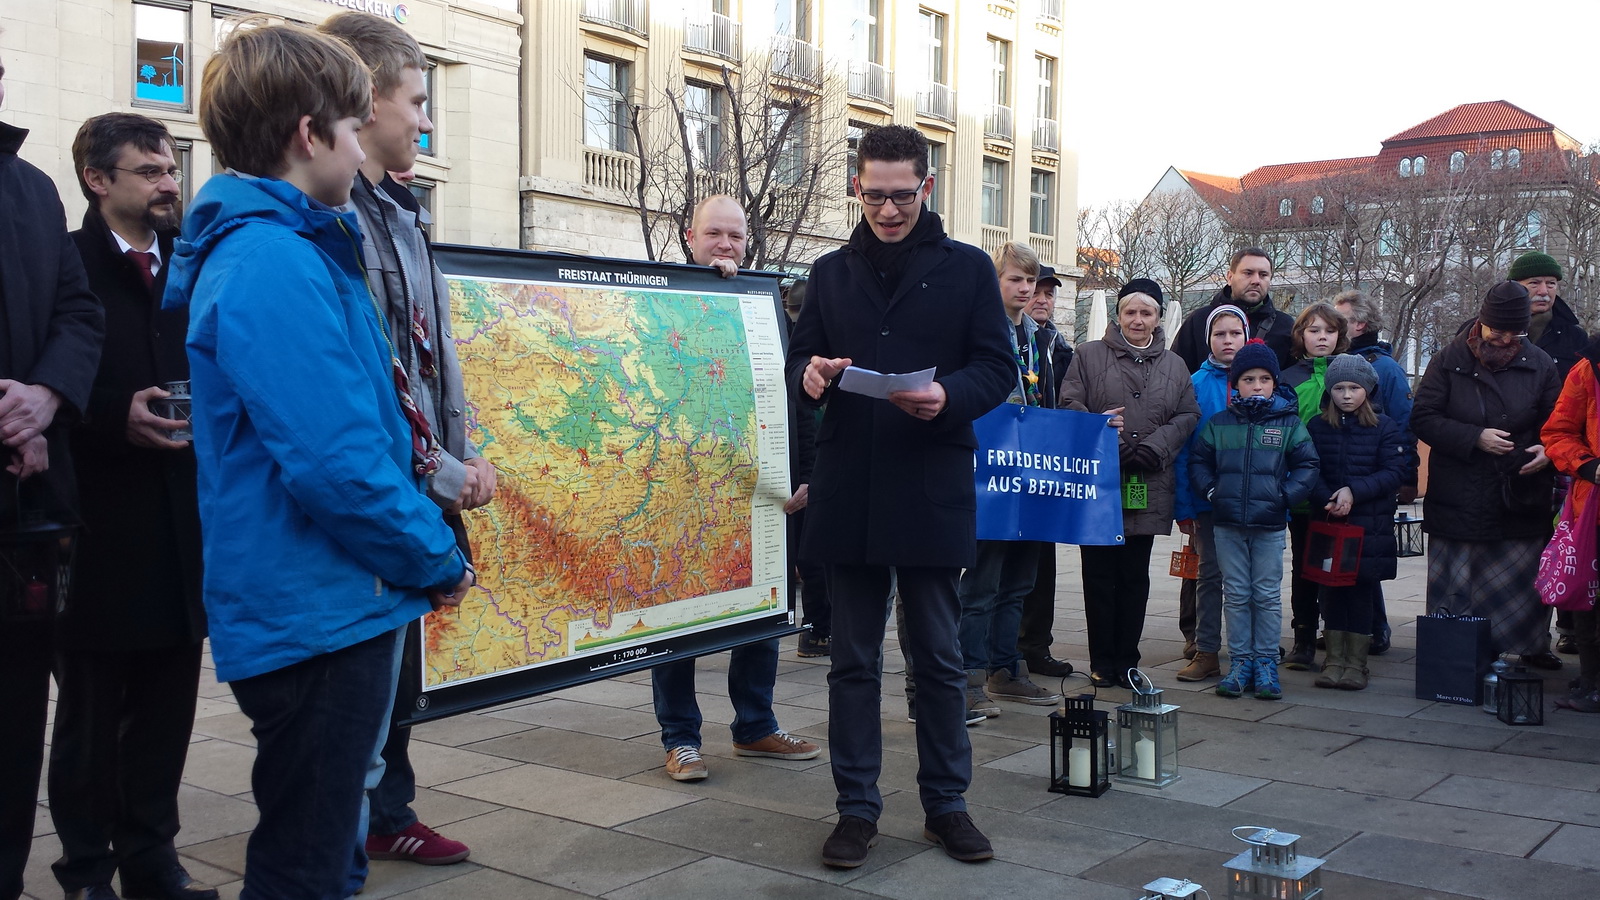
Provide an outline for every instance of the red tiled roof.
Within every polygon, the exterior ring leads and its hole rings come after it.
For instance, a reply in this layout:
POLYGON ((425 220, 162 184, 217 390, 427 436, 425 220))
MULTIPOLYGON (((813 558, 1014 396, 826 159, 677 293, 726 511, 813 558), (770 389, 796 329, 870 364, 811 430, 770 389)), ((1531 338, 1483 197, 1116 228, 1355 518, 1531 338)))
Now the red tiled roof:
POLYGON ((1462 104, 1388 138, 1384 144, 1466 136, 1497 132, 1531 131, 1554 129, 1553 124, 1503 100, 1462 104))
POLYGON ((1240 180, 1236 178, 1182 170, 1178 170, 1180 175, 1186 180, 1202 201, 1215 208, 1226 207, 1242 190, 1240 180))
POLYGON ((1366 169, 1374 162, 1375 157, 1357 157, 1270 165, 1259 167, 1244 175, 1239 181, 1246 190, 1268 184, 1300 182, 1319 179, 1338 174, 1366 169))

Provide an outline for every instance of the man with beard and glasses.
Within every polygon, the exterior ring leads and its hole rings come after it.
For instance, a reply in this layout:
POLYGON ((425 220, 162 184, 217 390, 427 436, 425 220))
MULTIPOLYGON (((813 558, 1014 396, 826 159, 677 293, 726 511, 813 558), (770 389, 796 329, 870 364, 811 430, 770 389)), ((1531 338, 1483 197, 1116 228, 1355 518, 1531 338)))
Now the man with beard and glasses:
MULTIPOLYGON (((103 335, 103 315, 86 279, 78 252, 68 234, 63 207, 51 178, 18 156, 28 131, 0 121, 0 321, 5 323, 6 339, 0 343, 0 439, 5 472, 0 478, 0 605, 0 679, 7 691, 6 717, 0 739, 0 900, 13 900, 23 892, 23 874, 33 838, 49 698, 59 549, 77 516, 66 428, 86 411, 103 335)), ((0 103, 4 98, 4 66, 0 64, 0 103)))
POLYGON ((201 554, 194 450, 185 437, 187 422, 159 414, 168 385, 187 384, 186 314, 159 306, 180 218, 178 190, 184 174, 174 162, 172 138, 163 124, 140 115, 113 112, 84 122, 71 147, 80 188, 90 204, 80 229, 72 234, 106 318, 107 335, 84 422, 72 431, 72 450, 85 528, 77 543, 75 579, 59 624, 56 664, 58 695, 49 774, 50 808, 63 851, 53 870, 68 898, 112 898, 111 876, 120 870, 124 898, 216 898, 216 891, 194 882, 180 864, 173 841, 180 828, 177 798, 195 712, 205 619, 201 590, 201 554))
POLYGON ((817 259, 785 364, 790 397, 808 407, 826 406, 818 437, 801 552, 826 566, 832 610, 829 737, 840 821, 823 846, 823 864, 850 869, 865 863, 884 806, 878 783, 882 763, 881 658, 892 576, 896 576, 907 624, 898 637, 915 661, 920 800, 926 817, 924 835, 959 861, 992 859, 993 849, 967 813, 964 795, 971 778, 971 747, 966 732, 966 679, 956 638, 961 611, 956 589, 961 567, 973 565, 977 543, 972 421, 1003 401, 1017 378, 995 267, 981 249, 952 240, 924 202, 932 187, 926 138, 913 127, 894 125, 867 131, 858 144, 859 171, 852 181, 864 215, 845 246, 817 259), (837 378, 850 364, 891 374, 936 369, 934 380, 922 390, 892 392, 885 401, 838 389, 837 378))
POLYGON ((1535 657, 1548 652, 1547 614, 1534 587, 1540 556, 1553 528, 1553 472, 1539 433, 1554 408, 1561 386, 1553 360, 1527 339, 1532 310, 1528 290, 1517 282, 1504 281, 1489 290, 1477 317, 1432 358, 1416 392, 1410 427, 1418 440, 1430 446, 1424 528, 1428 535, 1427 609, 1430 614, 1441 611, 1489 618, 1493 652, 1535 657))

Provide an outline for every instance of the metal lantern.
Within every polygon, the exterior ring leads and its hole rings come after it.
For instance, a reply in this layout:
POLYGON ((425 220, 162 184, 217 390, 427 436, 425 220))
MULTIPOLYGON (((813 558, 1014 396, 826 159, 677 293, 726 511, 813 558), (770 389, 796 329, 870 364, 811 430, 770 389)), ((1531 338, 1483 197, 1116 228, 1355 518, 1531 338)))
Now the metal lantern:
POLYGON ((1051 766, 1050 792, 1099 797, 1110 788, 1108 768, 1109 713, 1095 709, 1093 694, 1082 694, 1075 697, 1066 698, 1061 709, 1050 714, 1051 766))
POLYGON ((1148 892, 1141 900, 1185 900, 1192 897, 1198 893, 1204 893, 1202 886, 1186 879, 1178 879, 1163 877, 1146 884, 1143 889, 1148 892))
POLYGON ((1406 510, 1396 513, 1394 520, 1394 533, 1397 549, 1397 556, 1402 558, 1423 556, 1425 552, 1425 539, 1423 529, 1424 518, 1412 518, 1406 510))
POLYGON ((1496 659, 1491 665, 1482 682, 1482 711, 1493 716, 1498 714, 1498 685, 1500 676, 1509 670, 1509 666, 1502 659, 1496 659))
POLYGON ((1116 707, 1117 733, 1117 755, 1116 776, 1119 781, 1159 788, 1172 784, 1179 779, 1177 715, 1179 706, 1162 702, 1162 691, 1155 688, 1148 678, 1136 669, 1129 669, 1129 679, 1134 689, 1130 702, 1116 707))
POLYGON ((1319 869, 1326 860, 1298 855, 1296 848, 1299 835, 1250 826, 1233 829, 1234 836, 1251 846, 1224 865, 1230 875, 1228 898, 1259 898, 1263 900, 1310 900, 1323 896, 1319 869), (1239 831, 1249 831, 1249 835, 1241 836, 1239 831))
POLYGON ((1500 674, 1497 685, 1496 716, 1504 723, 1510 725, 1542 725, 1543 697, 1543 680, 1539 676, 1529 673, 1524 666, 1515 666, 1509 671, 1500 674))

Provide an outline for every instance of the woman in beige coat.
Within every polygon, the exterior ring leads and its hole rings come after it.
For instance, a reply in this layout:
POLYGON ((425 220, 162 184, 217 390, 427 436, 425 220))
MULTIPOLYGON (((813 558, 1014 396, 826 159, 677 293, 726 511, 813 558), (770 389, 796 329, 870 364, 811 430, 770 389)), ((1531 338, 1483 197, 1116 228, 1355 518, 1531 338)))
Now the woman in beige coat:
POLYGON ((1119 291, 1116 321, 1109 325, 1103 339, 1082 344, 1059 389, 1063 408, 1112 415, 1109 425, 1119 430, 1119 457, 1124 488, 1123 544, 1080 547, 1092 680, 1096 686, 1128 685, 1126 672, 1140 661, 1139 645, 1150 588, 1148 569, 1155 534, 1171 534, 1175 483, 1173 464, 1190 433, 1198 426, 1200 413, 1185 363, 1168 349, 1160 323, 1162 295, 1159 285, 1148 279, 1134 279, 1119 291))

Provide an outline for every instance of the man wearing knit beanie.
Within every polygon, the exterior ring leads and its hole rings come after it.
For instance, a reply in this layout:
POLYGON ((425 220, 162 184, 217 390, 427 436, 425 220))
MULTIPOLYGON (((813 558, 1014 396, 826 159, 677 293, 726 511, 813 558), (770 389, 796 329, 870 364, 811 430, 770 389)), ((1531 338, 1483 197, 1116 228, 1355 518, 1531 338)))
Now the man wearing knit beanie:
POLYGON ((1563 274, 1560 264, 1548 254, 1535 251, 1520 255, 1511 265, 1507 277, 1525 287, 1530 295, 1532 319, 1527 329, 1531 343, 1543 350, 1556 362, 1558 374, 1564 378, 1587 344, 1588 338, 1572 310, 1557 294, 1563 274))

